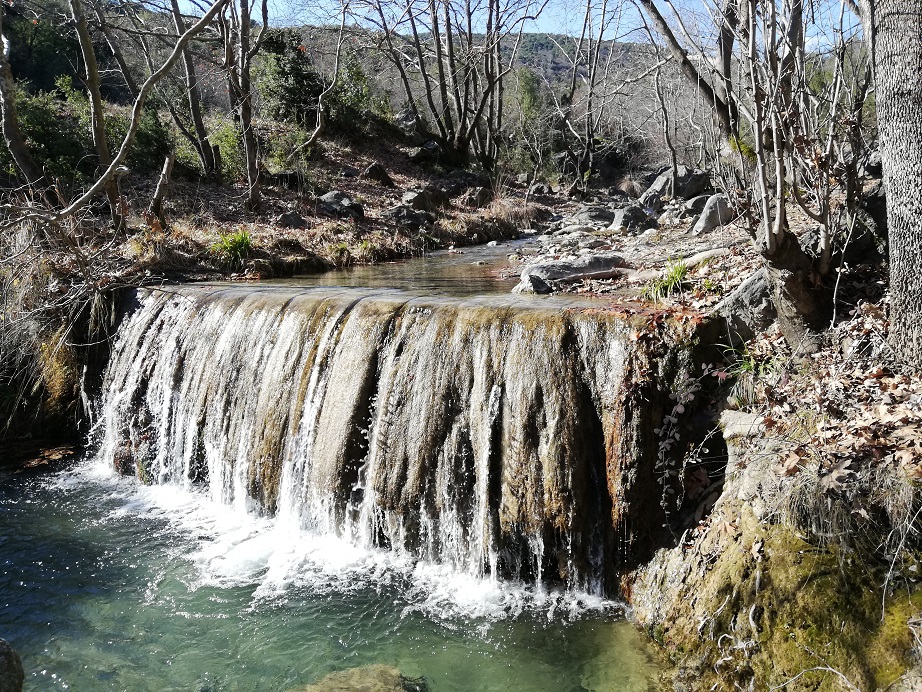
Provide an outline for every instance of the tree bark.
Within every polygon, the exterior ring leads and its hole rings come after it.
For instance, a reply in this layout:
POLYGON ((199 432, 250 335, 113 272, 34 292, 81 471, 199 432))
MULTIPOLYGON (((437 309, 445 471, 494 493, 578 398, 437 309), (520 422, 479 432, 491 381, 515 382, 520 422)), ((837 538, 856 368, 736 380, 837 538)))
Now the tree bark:
POLYGON ((922 371, 922 222, 922 81, 920 74, 922 59, 922 4, 903 0, 862 0, 861 11, 866 40, 871 45, 875 70, 876 100, 883 179, 887 195, 887 220, 889 232, 890 286, 890 342, 905 368, 914 372, 922 371))
MULTIPOLYGON (((202 114, 200 92, 194 63, 191 52, 187 49, 183 51, 182 58, 184 68, 187 96, 195 137, 195 147, 206 176, 214 176, 216 172, 215 162, 211 143, 209 141, 202 114)), ((179 6, 178 0, 172 0, 171 5, 174 23, 177 33, 181 35, 185 32, 185 24, 179 6)))
POLYGON ((703 97, 713 108, 718 126, 724 138, 730 138, 733 134, 733 127, 728 106, 721 97, 717 94, 712 86, 689 60, 687 52, 681 45, 661 13, 652 0, 638 0, 639 4, 643 7, 657 33, 663 38, 669 51, 678 64, 680 69, 689 81, 695 85, 703 97))
MULTIPOLYGON (((69 0, 72 15, 80 45, 86 74, 84 82, 88 93, 90 105, 92 135, 99 162, 99 167, 102 171, 108 168, 112 160, 108 145, 105 129, 105 117, 100 89, 101 83, 95 51, 89 31, 81 0, 69 0)), ((120 197, 116 181, 113 177, 106 181, 105 190, 110 207, 110 212, 113 223, 118 229, 122 226, 123 220, 120 211, 120 197)))
POLYGON ((36 189, 42 186, 43 180, 42 170, 35 162, 30 153, 20 126, 15 101, 15 83, 8 60, 9 48, 9 43, 3 30, 3 3, 0 1, 0 117, 2 117, 2 130, 5 143, 13 158, 15 165, 31 187, 36 189))

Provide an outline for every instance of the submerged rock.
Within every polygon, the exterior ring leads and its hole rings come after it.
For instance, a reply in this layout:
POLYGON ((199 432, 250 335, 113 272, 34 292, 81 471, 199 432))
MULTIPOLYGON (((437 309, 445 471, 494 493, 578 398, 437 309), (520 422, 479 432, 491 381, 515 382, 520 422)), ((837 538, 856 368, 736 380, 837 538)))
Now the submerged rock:
POLYGON ((423 679, 412 679, 404 677, 397 668, 379 664, 359 667, 332 673, 326 676, 316 683, 302 687, 292 689, 288 692, 426 692, 428 687, 423 679))
POLYGON ((16 651, 4 640, 0 638, 0 692, 22 692, 24 681, 24 672, 21 660, 16 651))

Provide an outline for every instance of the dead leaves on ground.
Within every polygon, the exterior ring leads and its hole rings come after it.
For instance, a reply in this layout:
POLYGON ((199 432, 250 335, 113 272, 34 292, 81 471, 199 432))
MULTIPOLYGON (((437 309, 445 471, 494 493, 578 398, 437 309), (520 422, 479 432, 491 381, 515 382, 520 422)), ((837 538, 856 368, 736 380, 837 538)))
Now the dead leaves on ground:
POLYGON ((902 469, 909 478, 922 479, 922 380, 894 373, 880 363, 879 350, 856 347, 876 339, 883 345, 887 329, 885 314, 881 306, 865 304, 858 308, 850 321, 838 327, 837 342, 842 348, 824 350, 812 355, 801 372, 779 382, 766 406, 766 426, 783 430, 790 417, 789 412, 807 405, 819 418, 808 440, 801 440, 778 464, 776 470, 781 476, 794 476, 812 464, 817 464, 820 472, 819 486, 826 493, 838 492, 863 470, 873 465, 890 464, 902 469))

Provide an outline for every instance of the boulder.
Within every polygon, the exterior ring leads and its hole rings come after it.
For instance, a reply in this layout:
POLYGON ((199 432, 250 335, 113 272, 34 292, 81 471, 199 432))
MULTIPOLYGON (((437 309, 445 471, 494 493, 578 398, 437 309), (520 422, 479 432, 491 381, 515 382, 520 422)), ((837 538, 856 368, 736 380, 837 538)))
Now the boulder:
POLYGON ((709 232, 730 222, 736 217, 736 213, 726 196, 721 194, 717 194, 712 196, 708 199, 702 212, 698 219, 690 231, 693 235, 701 235, 709 232))
POLYGON ((716 305, 712 311, 726 322, 726 329, 722 331, 730 337, 733 346, 746 341, 768 328, 777 316, 768 281, 766 269, 762 268, 751 275, 735 290, 716 305))
POLYGON ((622 274, 618 270, 626 267, 625 260, 620 256, 613 253, 599 253, 584 256, 571 260, 557 260, 541 262, 525 268, 521 274, 521 280, 533 276, 546 282, 551 281, 565 280, 572 281, 593 278, 597 279, 608 278, 622 274))
POLYGON ((437 142, 431 140, 425 142, 419 147, 411 151, 409 155, 411 161, 418 164, 427 164, 436 162, 439 158, 441 153, 441 148, 437 142))
POLYGON ((362 178, 371 180, 385 187, 391 188, 396 186, 393 181, 385 169, 381 164, 376 162, 371 164, 362 172, 361 176, 362 178))
POLYGON ((421 122, 417 114, 411 110, 406 110, 396 115, 394 119, 394 123, 399 130, 414 143, 418 143, 422 141, 423 137, 421 133, 421 122))
POLYGON ((663 208, 663 198, 661 194, 651 189, 646 191, 638 200, 639 204, 646 209, 650 210, 654 214, 659 214, 663 208))
POLYGON ((491 190, 485 187, 475 187, 467 190, 461 198, 461 204, 471 208, 478 209, 488 206, 493 198, 493 194, 491 190))
POLYGON ((538 294, 549 294, 553 292, 553 288, 546 282, 542 279, 535 275, 528 275, 523 277, 519 283, 512 289, 512 293, 538 294))
POLYGON ((635 203, 623 208, 615 211, 609 229, 614 230, 631 230, 644 228, 657 225, 656 223, 639 203, 635 203))
POLYGON ((878 179, 882 177, 882 166, 880 153, 878 149, 875 149, 867 154, 867 157, 863 165, 860 170, 861 174, 865 176, 878 179))
POLYGON ((333 190, 320 197, 318 201, 321 209, 327 213, 341 217, 364 218, 364 210, 362 206, 354 201, 348 194, 338 190, 333 190))
POLYGON ((412 679, 404 677, 399 670, 390 666, 379 664, 374 664, 331 673, 314 684, 292 689, 288 692, 424 692, 428 689, 424 679, 412 679))
POLYGON ((701 194, 710 188, 710 177, 708 172, 692 169, 680 164, 677 168, 676 184, 674 190, 672 183, 672 172, 671 167, 663 170, 656 178, 644 194, 656 194, 662 197, 689 199, 701 194))
POLYGON ((699 195, 688 200, 684 203, 681 209, 680 216, 681 219, 696 217, 702 213, 711 195, 699 195))
POLYGON ((393 220, 399 226, 410 229, 416 230, 430 226, 435 220, 434 216, 424 211, 417 210, 405 205, 399 205, 386 210, 381 213, 382 218, 393 220))
POLYGON ((605 228, 611 224, 615 216, 615 211, 606 207, 600 206, 583 206, 572 215, 565 220, 566 225, 587 225, 596 228, 605 228))
POLYGON ((344 166, 341 171, 340 174, 342 178, 355 178, 360 175, 360 171, 352 166, 344 166))
POLYGON ((402 204, 414 209, 435 213, 441 208, 449 205, 449 200, 447 195, 441 190, 432 186, 426 186, 425 188, 419 189, 412 189, 403 194, 402 200, 402 204))
POLYGON ((305 228, 307 225, 307 220, 296 211, 288 211, 279 215, 275 220, 275 224, 283 228, 305 228))
POLYGON ((4 640, 0 639, 0 692, 22 692, 24 681, 24 672, 21 660, 16 651, 4 640))
POLYGON ((543 196, 551 194, 551 188, 547 184, 541 183, 535 183, 530 187, 529 191, 529 195, 536 196, 543 196))

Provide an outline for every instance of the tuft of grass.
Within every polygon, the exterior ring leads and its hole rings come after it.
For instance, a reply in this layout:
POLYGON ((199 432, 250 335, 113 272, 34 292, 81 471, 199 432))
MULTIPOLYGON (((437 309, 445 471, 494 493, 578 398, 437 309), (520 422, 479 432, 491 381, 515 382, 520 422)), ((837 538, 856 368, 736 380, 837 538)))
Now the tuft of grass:
POLYGON ((233 233, 225 234, 219 234, 219 238, 210 248, 212 252, 219 256, 224 266, 231 270, 237 270, 242 269, 244 262, 252 250, 252 240, 249 232, 245 230, 240 230, 233 233))
POLYGON ((688 272, 688 267, 684 260, 680 259, 675 261, 670 260, 661 277, 650 282, 643 290, 641 294, 643 298, 654 302, 658 302, 674 294, 681 294, 685 288, 685 282, 688 272))
POLYGON ((328 246, 328 253, 333 264, 337 268, 341 268, 351 266, 354 262, 355 258, 348 242, 343 241, 338 243, 332 244, 328 246))

